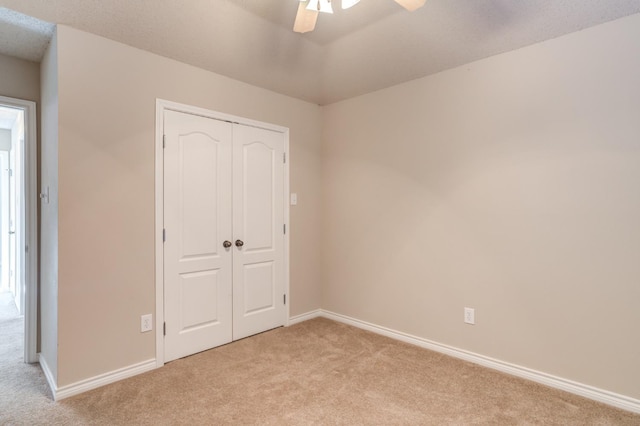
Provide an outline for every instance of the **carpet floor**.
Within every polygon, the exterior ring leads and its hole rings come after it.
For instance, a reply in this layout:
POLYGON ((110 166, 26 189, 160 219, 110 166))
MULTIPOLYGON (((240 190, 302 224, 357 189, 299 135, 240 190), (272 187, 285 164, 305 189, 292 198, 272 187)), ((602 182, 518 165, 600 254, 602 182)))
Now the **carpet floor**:
POLYGON ((9 356, 10 362, 3 359, 0 409, 0 425, 213 425, 224 424, 301 425, 315 424, 372 425, 532 425, 640 425, 640 416, 550 388, 325 319, 318 318, 286 328, 281 328, 169 363, 162 368, 57 402, 52 401, 42 374, 37 367, 22 364, 19 355, 9 356), (8 369, 4 362, 14 363, 8 369))

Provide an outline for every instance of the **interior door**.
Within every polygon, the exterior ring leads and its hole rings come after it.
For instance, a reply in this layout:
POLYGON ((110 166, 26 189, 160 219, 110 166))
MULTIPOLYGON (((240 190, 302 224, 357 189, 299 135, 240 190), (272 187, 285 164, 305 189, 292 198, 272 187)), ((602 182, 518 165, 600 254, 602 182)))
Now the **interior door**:
POLYGON ((0 151, 0 238, 1 252, 0 291, 10 290, 9 281, 9 151, 0 151))
POLYGON ((166 362, 230 342, 232 338, 232 236, 232 125, 226 122, 173 111, 166 111, 164 118, 165 145, 164 154, 164 226, 165 230, 164 259, 165 356, 166 362))
POLYGON ((9 277, 9 286, 16 302, 16 306, 20 306, 19 301, 19 294, 16 282, 16 207, 15 203, 16 197, 16 178, 15 174, 16 164, 16 150, 13 141, 13 131, 12 134, 12 145, 9 154, 9 197, 8 201, 9 207, 9 231, 8 233, 9 249, 8 253, 9 257, 8 261, 9 277))
POLYGON ((284 325, 286 320, 284 274, 284 139, 283 133, 242 125, 234 124, 233 165, 233 226, 234 230, 233 283, 233 340, 238 339, 270 329, 284 325))

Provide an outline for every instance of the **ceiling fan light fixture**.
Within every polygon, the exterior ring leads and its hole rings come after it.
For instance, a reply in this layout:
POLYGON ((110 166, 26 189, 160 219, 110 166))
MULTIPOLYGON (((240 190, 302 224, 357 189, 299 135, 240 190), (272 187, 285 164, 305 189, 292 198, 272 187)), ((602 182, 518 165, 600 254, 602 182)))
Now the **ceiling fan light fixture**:
POLYGON ((305 0, 301 0, 299 4, 298 10, 294 24, 293 31, 299 33, 305 33, 313 30, 315 27, 318 15, 318 10, 307 10, 305 0))
POLYGON ((350 8, 358 3, 359 3, 360 0, 342 0, 342 9, 346 9, 350 8))
POLYGON ((395 0, 395 1, 407 10, 412 12, 425 5, 426 0, 395 0))
POLYGON ((329 13, 332 14, 333 12, 332 6, 330 0, 310 0, 306 8, 309 10, 313 10, 325 13, 329 13))
MULTIPOLYGON (((293 31, 299 33, 306 33, 314 30, 318 16, 320 12, 332 14, 333 10, 331 0, 299 0, 298 5, 298 9, 294 24, 293 31)), ((407 10, 412 12, 426 4, 426 0, 393 0, 407 10)), ((361 0, 340 0, 342 9, 348 9, 358 4, 361 0)))

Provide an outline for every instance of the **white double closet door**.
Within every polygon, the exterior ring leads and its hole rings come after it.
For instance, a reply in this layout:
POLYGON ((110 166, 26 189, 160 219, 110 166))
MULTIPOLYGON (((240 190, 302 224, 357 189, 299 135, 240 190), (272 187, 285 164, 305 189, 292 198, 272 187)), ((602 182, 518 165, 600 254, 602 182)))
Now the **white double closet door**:
POLYGON ((286 320, 284 276, 284 133, 168 110, 164 114, 165 147, 164 152, 164 309, 165 329, 164 354, 166 362, 195 353, 283 325, 286 320))

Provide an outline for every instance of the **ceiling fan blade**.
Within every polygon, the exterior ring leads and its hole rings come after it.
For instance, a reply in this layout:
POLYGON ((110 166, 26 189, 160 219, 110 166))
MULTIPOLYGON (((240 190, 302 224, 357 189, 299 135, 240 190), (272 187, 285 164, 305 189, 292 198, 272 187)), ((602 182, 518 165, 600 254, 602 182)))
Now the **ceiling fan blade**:
POLYGON ((407 10, 412 12, 425 5, 426 0, 395 0, 395 1, 407 10))
POLYGON ((300 1, 297 13, 294 24, 293 31, 300 33, 305 33, 313 30, 315 27, 318 15, 318 10, 308 10, 306 7, 307 1, 300 1))

